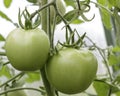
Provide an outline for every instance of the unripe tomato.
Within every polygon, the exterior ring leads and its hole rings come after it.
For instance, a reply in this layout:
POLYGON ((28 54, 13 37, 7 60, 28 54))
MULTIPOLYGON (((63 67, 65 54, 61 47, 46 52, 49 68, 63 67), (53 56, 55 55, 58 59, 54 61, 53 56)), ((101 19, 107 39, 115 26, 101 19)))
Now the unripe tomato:
POLYGON ((89 51, 87 50, 79 50, 71 48, 65 48, 59 51, 59 52, 49 59, 47 64, 46 65, 46 74, 49 81, 58 91, 68 94, 75 94, 83 91, 87 89, 90 85, 95 77, 97 69, 97 65, 98 66, 96 57, 89 51))
POLYGON ((16 28, 18 29, 13 30, 8 36, 6 40, 5 46, 6 54, 12 66, 17 69, 21 71, 34 71, 39 69, 43 67, 43 66, 46 62, 48 55, 50 47, 50 45, 48 37, 44 31, 38 28, 34 29, 26 30, 20 28, 16 28))

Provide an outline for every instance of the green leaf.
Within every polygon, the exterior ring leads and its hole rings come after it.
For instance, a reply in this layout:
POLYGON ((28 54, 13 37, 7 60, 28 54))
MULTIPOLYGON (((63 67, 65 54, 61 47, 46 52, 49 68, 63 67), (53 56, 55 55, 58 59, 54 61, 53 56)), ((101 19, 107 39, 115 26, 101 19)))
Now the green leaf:
MULTIPOLYGON (((101 7, 100 10, 102 21, 104 25, 107 29, 111 29, 112 28, 111 21, 111 15, 108 11, 101 7)), ((108 4, 107 0, 98 0, 98 3, 107 8, 109 7, 109 2, 108 4)))
POLYGON ((12 0, 4 0, 4 4, 6 8, 9 8, 12 2, 12 0))
POLYGON ((9 79, 13 76, 10 74, 10 70, 8 66, 2 66, 2 68, 0 70, 0 76, 4 76, 8 78, 9 79))
POLYGON ((115 72, 114 73, 113 75, 115 79, 114 78, 114 82, 117 84, 120 84, 120 70, 119 70, 115 72))
POLYGON ((119 64, 120 63, 120 59, 119 61, 120 57, 120 56, 118 56, 114 54, 110 54, 109 59, 108 60, 110 65, 119 64))
POLYGON ((0 10, 0 15, 2 18, 7 20, 8 21, 12 22, 12 21, 6 14, 1 11, 0 10))
POLYGON ((94 87, 98 95, 96 96, 107 96, 107 95, 109 91, 109 85, 103 82, 99 82, 95 81, 93 84, 94 87))
POLYGON ((27 75, 26 80, 28 83, 32 83, 36 81, 39 81, 40 79, 40 72, 29 72, 25 75, 27 75))
POLYGON ((73 0, 64 0, 67 6, 73 6, 74 8, 75 4, 75 1, 73 0))
POLYGON ((74 20, 70 23, 75 24, 80 24, 84 22, 85 21, 83 21, 79 19, 76 19, 74 20))
POLYGON ((33 3, 37 3, 37 0, 27 0, 28 2, 33 3))
POLYGON ((106 5, 106 0, 97 0, 99 4, 106 5))
POLYGON ((120 91, 115 93, 117 94, 114 96, 120 96, 120 91))
POLYGON ((76 13, 79 11, 75 10, 71 10, 73 11, 70 11, 64 15, 64 18, 70 23, 75 24, 79 24, 84 22, 84 21, 79 19, 79 15, 76 13))
POLYGON ((0 33, 0 41, 5 41, 5 39, 0 33))
MULTIPOLYGON (((77 6, 77 4, 75 0, 64 0, 67 6, 72 6, 75 10, 77 6)), ((79 2, 81 6, 82 9, 83 6, 81 5, 85 5, 90 3, 90 0, 84 0, 82 1, 83 0, 79 1, 79 2)))
POLYGON ((70 11, 64 15, 64 18, 68 21, 70 22, 74 19, 78 17, 77 13, 76 15, 77 11, 78 10, 74 10, 70 11))
POLYGON ((116 47, 113 47, 109 55, 108 60, 110 65, 119 64, 120 64, 120 47, 118 46, 114 46, 116 47))
POLYGON ((111 29, 112 28, 111 21, 111 16, 109 12, 104 9, 101 9, 101 11, 102 21, 104 25, 107 29, 111 29))
POLYGON ((114 52, 120 52, 120 47, 119 46, 115 46, 112 50, 114 52))
POLYGON ((116 34, 116 43, 119 47, 120 45, 120 37, 119 39, 120 35, 120 18, 119 11, 120 9, 116 8, 114 8, 114 14, 113 14, 115 21, 116 34))
POLYGON ((120 0, 108 0, 111 5, 115 7, 120 8, 120 0))

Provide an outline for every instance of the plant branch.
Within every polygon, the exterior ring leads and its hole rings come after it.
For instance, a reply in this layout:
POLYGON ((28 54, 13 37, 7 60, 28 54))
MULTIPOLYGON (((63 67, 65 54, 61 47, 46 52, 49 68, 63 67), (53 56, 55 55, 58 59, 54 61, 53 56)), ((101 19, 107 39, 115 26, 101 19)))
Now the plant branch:
POLYGON ((26 74, 23 72, 21 72, 15 76, 4 83, 0 85, 0 87, 4 86, 5 85, 12 81, 16 78, 20 76, 26 74))
POLYGON ((7 62, 3 63, 3 67, 4 66, 10 63, 8 60, 7 62))
MULTIPOLYGON (((104 59, 105 65, 106 67, 108 72, 111 84, 113 83, 113 79, 112 74, 110 70, 108 61, 105 56, 104 51, 105 50, 103 50, 96 45, 89 37, 87 37, 93 45, 96 49, 97 48, 98 51, 102 57, 103 61, 104 59)), ((112 89, 110 85, 109 91, 107 95, 107 96, 111 96, 112 89)))
POLYGON ((91 1, 89 1, 99 7, 101 10, 101 8, 105 10, 110 13, 111 16, 113 16, 113 13, 108 9, 102 5, 98 3, 91 1))
POLYGON ((45 72, 45 68, 44 68, 40 70, 42 79, 43 81, 43 83, 45 87, 47 94, 47 96, 55 96, 54 88, 53 90, 50 84, 47 79, 45 72))
MULTIPOLYGON (((41 16, 42 24, 42 28, 47 34, 51 34, 49 31, 50 26, 49 25, 49 21, 50 23, 48 16, 49 14, 48 9, 49 8, 45 9, 44 8, 45 8, 53 4, 55 2, 48 3, 47 5, 47 0, 41 0, 41 3, 43 7, 41 8, 44 9, 44 10, 42 10, 41 16), (44 6, 45 6, 46 7, 44 7, 44 6)), ((53 88, 52 90, 51 84, 48 82, 45 71, 45 66, 40 70, 41 74, 41 75, 43 82, 44 85, 47 93, 47 96, 55 96, 54 93, 55 95, 54 90, 53 88)), ((42 9, 38 10, 39 11, 42 9)))
POLYGON ((95 48, 97 48, 98 51, 102 57, 102 58, 104 61, 109 75, 111 83, 113 80, 113 78, 110 70, 108 61, 105 56, 104 52, 103 51, 105 50, 103 50, 96 45, 90 38, 86 36, 88 40, 92 43, 95 48))
MULTIPOLYGON (((73 33, 72 29, 69 24, 63 17, 59 12, 57 8, 56 3, 53 3, 53 5, 56 11, 56 13, 62 20, 67 28, 69 29, 71 35, 73 33)), ((73 35, 72 42, 73 44, 74 42, 74 37, 73 35)), ((56 1, 57 0, 55 0, 55 1, 56 1)))
POLYGON ((20 90, 32 90, 37 91, 43 93, 44 93, 46 92, 36 88, 31 87, 33 88, 27 87, 22 87, 20 88, 13 88, 0 93, 0 95, 5 94, 9 92, 12 92, 20 90))
POLYGON ((4 52, 0 52, 0 56, 6 56, 6 53, 4 52))
POLYGON ((79 10, 81 10, 81 6, 80 5, 79 0, 76 0, 78 7, 79 10))
POLYGON ((49 3, 44 5, 39 9, 35 11, 35 12, 31 14, 30 21, 37 13, 38 15, 38 11, 39 12, 53 4, 55 2, 51 2, 49 3))

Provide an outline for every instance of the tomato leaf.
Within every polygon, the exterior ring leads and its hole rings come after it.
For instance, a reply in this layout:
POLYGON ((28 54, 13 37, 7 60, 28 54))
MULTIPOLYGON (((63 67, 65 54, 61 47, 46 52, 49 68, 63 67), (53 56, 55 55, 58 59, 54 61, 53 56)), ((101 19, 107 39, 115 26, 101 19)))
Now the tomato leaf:
POLYGON ((109 85, 103 82, 97 82, 95 81, 93 85, 98 95, 99 96, 107 96, 107 95, 109 91, 109 85))
MULTIPOLYGON (((110 13, 106 10, 102 8, 100 8, 101 15, 102 21, 104 25, 107 29, 111 29, 112 28, 111 21, 111 17, 110 13)), ((108 7, 109 5, 109 3, 105 0, 98 0, 98 3, 105 7, 108 7)))
POLYGON ((116 7, 120 8, 120 0, 108 0, 111 5, 116 7))
POLYGON ((98 2, 99 3, 103 5, 107 4, 106 3, 106 0, 97 0, 98 2))
POLYGON ((111 17, 109 13, 107 13, 109 12, 104 9, 101 9, 102 21, 104 25, 107 29, 111 29, 112 28, 111 21, 111 17))
POLYGON ((79 19, 76 19, 74 20, 70 23, 75 24, 79 24, 85 22, 79 19))
POLYGON ((37 3, 37 0, 27 0, 28 2, 33 3, 37 3))
POLYGON ((12 77, 11 73, 10 75, 10 70, 8 66, 2 66, 2 68, 0 70, 0 76, 4 76, 8 78, 8 79, 12 77))
MULTIPOLYGON (((64 15, 64 18, 70 23, 75 24, 79 24, 85 22, 77 17, 79 17, 77 13, 77 10, 73 10, 71 11, 70 11, 64 15)), ((60 20, 56 21, 59 22, 59 21, 60 20)))
POLYGON ((64 0, 67 6, 73 6, 74 8, 75 4, 74 5, 75 1, 73 0, 64 0))
POLYGON ((108 60, 110 65, 119 64, 120 63, 120 59, 119 61, 120 57, 120 56, 118 56, 115 54, 110 54, 109 59, 108 60))
POLYGON ((117 82, 115 83, 120 84, 120 71, 119 69, 116 73, 115 71, 113 75, 115 79, 114 78, 114 82, 117 82))
POLYGON ((115 93, 117 94, 114 96, 120 96, 120 91, 115 93))
POLYGON ((114 52, 120 52, 120 47, 119 46, 115 46, 112 50, 114 52))
POLYGON ((0 41, 5 41, 5 39, 0 33, 0 41))
POLYGON ((12 0, 4 0, 4 4, 6 8, 9 8, 12 2, 12 0))
MULTIPOLYGON (((73 6, 71 7, 76 8, 76 1, 74 0, 64 0, 67 6, 73 6)), ((82 5, 83 4, 87 4, 91 1, 89 0, 82 0, 78 2, 82 5)))
POLYGON ((0 12, 0 16, 8 21, 12 22, 12 21, 6 14, 1 11, 0 12))
POLYGON ((40 79, 40 73, 38 72, 29 72, 25 75, 27 75, 26 80, 28 83, 32 83, 36 81, 39 81, 40 79))
POLYGON ((120 21, 119 8, 116 8, 115 6, 114 13, 114 18, 116 22, 115 21, 116 34, 116 43, 119 47, 120 45, 120 37, 119 39, 120 35, 120 21))

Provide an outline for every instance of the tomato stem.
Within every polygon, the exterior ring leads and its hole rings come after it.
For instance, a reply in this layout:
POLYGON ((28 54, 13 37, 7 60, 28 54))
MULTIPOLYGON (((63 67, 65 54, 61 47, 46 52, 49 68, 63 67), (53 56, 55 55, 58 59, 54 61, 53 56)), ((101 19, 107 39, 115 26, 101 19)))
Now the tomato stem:
POLYGON ((0 93, 0 95, 6 94, 7 93, 16 91, 21 90, 32 90, 37 91, 42 93, 46 93, 45 92, 41 90, 36 88, 24 87, 21 87, 17 88, 13 88, 0 93))
MULTIPOLYGON (((48 5, 47 2, 48 0, 41 0, 41 3, 43 7, 42 7, 44 10, 41 9, 37 11, 39 11, 42 10, 41 19, 42 20, 42 28, 44 31, 47 32, 47 34, 49 34, 50 37, 52 34, 51 34, 51 29, 50 29, 50 21, 49 21, 49 17, 48 17, 49 16, 48 8, 46 8, 48 5), (45 8, 46 8, 46 9, 45 8)), ((51 87, 51 84, 48 81, 46 76, 46 73, 45 73, 45 66, 40 70, 42 78, 47 93, 47 96, 55 96, 55 92, 54 89, 51 87)), ((50 4, 53 4, 51 3, 49 4, 50 7, 50 4)), ((34 13, 33 15, 36 14, 34 13)))
POLYGON ((15 76, 4 83, 0 85, 0 87, 4 86, 5 85, 12 81, 16 78, 20 76, 26 74, 23 72, 21 72, 15 76))
MULTIPOLYGON (((56 11, 56 14, 61 18, 65 25, 69 30, 70 34, 73 34, 73 31, 69 24, 66 20, 67 19, 64 19, 62 15, 60 13, 57 8, 56 3, 53 3, 53 5, 56 11)), ((74 35, 71 40, 71 43, 74 43, 74 35)))
POLYGON ((47 79, 45 72, 45 68, 44 68, 40 70, 42 79, 47 93, 47 96, 55 96, 55 92, 53 88, 51 86, 47 79))
POLYGON ((4 52, 0 52, 0 56, 6 56, 6 53, 4 52))
POLYGON ((35 11, 35 12, 31 14, 30 20, 32 20, 33 17, 37 14, 39 14, 37 13, 43 10, 53 4, 53 2, 51 2, 49 3, 44 5, 39 9, 35 11))

